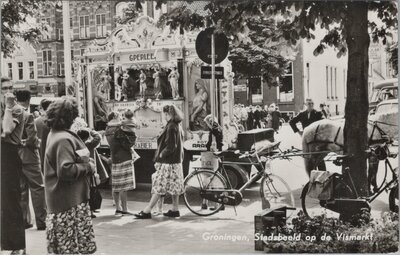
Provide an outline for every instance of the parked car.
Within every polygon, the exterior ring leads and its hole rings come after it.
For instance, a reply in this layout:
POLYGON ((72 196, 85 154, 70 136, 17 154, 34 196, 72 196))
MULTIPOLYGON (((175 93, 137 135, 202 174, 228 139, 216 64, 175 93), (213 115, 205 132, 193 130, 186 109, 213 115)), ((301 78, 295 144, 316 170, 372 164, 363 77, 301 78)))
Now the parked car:
POLYGON ((369 111, 373 111, 379 103, 385 101, 385 100, 396 99, 398 98, 398 80, 399 79, 396 78, 392 79, 388 79, 378 83, 374 85, 372 93, 370 97, 369 104, 369 111))

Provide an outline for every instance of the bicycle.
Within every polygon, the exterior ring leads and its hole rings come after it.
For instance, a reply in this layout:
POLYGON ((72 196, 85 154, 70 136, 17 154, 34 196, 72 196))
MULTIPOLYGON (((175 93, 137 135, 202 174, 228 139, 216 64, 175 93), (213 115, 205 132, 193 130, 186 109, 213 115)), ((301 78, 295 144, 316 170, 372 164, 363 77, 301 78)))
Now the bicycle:
POLYGON ((284 204, 294 208, 294 197, 288 184, 280 177, 271 173, 270 163, 274 158, 282 157, 282 153, 274 151, 267 152, 261 155, 256 151, 250 152, 246 152, 234 151, 241 159, 245 158, 249 160, 249 164, 257 166, 258 172, 253 176, 239 189, 233 189, 223 164, 223 152, 215 152, 214 155, 218 157, 218 168, 214 170, 202 168, 196 169, 185 178, 184 185, 185 189, 184 198, 185 203, 189 210, 195 214, 201 216, 208 216, 218 213, 225 205, 238 206, 242 201, 243 197, 242 192, 248 188, 253 182, 261 178, 260 195, 266 201, 267 206, 283 205, 284 204))
MULTIPOLYGON (((304 214, 308 217, 313 217, 321 214, 321 210, 326 212, 326 209, 330 210, 329 215, 334 217, 338 214, 344 217, 351 215, 363 208, 370 209, 369 203, 373 201, 384 191, 390 190, 389 195, 389 207, 391 211, 398 212, 398 185, 397 168, 393 168, 388 158, 397 158, 397 153, 390 153, 387 147, 387 144, 384 144, 378 148, 384 148, 383 150, 387 151, 386 155, 380 159, 385 161, 385 173, 384 178, 380 186, 374 193, 367 197, 360 196, 356 189, 352 178, 349 172, 349 167, 345 167, 342 174, 336 173, 331 176, 332 186, 332 197, 326 200, 315 198, 311 198, 308 194, 310 183, 309 181, 304 187, 301 194, 301 203, 304 214), (388 169, 392 172, 392 179, 388 182, 386 181, 388 169)), ((333 162, 335 165, 342 166, 350 156, 346 155, 338 155, 333 162)))

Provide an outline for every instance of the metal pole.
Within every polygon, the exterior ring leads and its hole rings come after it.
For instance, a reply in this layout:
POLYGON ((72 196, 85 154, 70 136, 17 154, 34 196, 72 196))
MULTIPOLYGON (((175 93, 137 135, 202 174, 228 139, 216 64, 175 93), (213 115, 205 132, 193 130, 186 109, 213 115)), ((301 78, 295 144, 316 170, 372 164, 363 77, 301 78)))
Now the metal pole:
MULTIPOLYGON (((64 61, 65 79, 65 83, 66 95, 68 95, 67 90, 68 86, 72 85, 72 80, 71 59, 71 48, 70 27, 70 20, 69 1, 62 1, 62 11, 63 15, 62 19, 63 23, 63 32, 64 54, 64 61)), ((78 88, 75 88, 76 92, 78 88)), ((77 94, 77 98, 79 98, 77 94)), ((78 104, 79 106, 79 101, 78 104)))
POLYGON ((211 86, 210 91, 211 95, 210 100, 211 98, 211 108, 212 124, 214 123, 215 113, 215 101, 216 97, 215 88, 215 40, 214 31, 211 35, 211 86))

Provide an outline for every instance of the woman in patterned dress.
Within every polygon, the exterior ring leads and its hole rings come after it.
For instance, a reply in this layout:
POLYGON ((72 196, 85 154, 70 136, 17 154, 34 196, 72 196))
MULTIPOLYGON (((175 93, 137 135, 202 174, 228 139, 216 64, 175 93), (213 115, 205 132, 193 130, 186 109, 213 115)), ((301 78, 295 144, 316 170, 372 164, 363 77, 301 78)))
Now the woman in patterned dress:
POLYGON ((163 114, 167 122, 167 124, 157 141, 158 146, 154 157, 156 173, 155 171, 151 192, 152 194, 151 200, 144 210, 134 215, 140 219, 147 219, 151 218, 151 211, 161 197, 167 193, 171 194, 173 203, 172 210, 170 210, 163 216, 174 217, 179 217, 179 197, 184 191, 184 184, 182 164, 183 156, 183 148, 182 144, 183 136, 183 132, 180 123, 183 118, 183 114, 175 105, 167 105, 163 107, 163 114))
POLYGON ((74 120, 78 115, 78 106, 74 99, 62 97, 50 105, 47 114, 47 124, 51 130, 48 136, 44 162, 44 181, 48 213, 46 221, 47 233, 47 250, 49 254, 91 254, 96 251, 96 247, 89 203, 89 184, 88 180, 95 171, 94 162, 90 160, 90 153, 82 141, 70 128, 74 120))

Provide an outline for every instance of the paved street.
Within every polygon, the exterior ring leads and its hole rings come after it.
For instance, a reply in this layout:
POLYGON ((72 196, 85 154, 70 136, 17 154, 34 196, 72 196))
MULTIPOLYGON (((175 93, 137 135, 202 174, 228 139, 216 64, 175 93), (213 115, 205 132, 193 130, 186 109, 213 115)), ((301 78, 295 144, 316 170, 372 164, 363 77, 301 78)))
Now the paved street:
MULTIPOLYGON (((182 204, 181 211, 182 215, 180 219, 171 220, 161 216, 148 220, 137 220, 133 216, 115 217, 112 203, 109 192, 104 192, 104 199, 101 211, 94 220, 95 231, 98 248, 98 254, 108 254, 159 253, 163 254, 190 253, 255 253, 253 239, 254 227, 253 223, 255 214, 261 210, 261 203, 259 197, 258 185, 256 184, 244 193, 244 202, 236 208, 236 215, 233 207, 228 207, 223 211, 214 216, 206 217, 200 217, 192 214, 182 204), (243 239, 239 241, 233 241, 232 238, 243 239)), ((273 172, 286 180, 294 192, 298 209, 300 205, 299 196, 302 187, 307 181, 307 176, 303 167, 303 162, 301 158, 294 158, 290 162, 283 160, 276 160, 273 164, 273 172)), ((27 232, 27 248, 28 254, 44 254, 46 250, 46 243, 45 232, 40 232, 30 228, 27 232)), ((150 185, 139 185, 137 190, 130 192, 129 197, 129 208, 133 213, 142 209, 150 197, 150 185)), ((293 145, 300 148, 300 138, 297 134, 293 134, 289 126, 284 126, 277 136, 277 140, 282 140, 282 149, 289 148, 293 145)), ((387 201, 387 194, 383 193, 372 205, 374 217, 381 213, 388 210, 387 201)), ((329 164, 327 168, 339 170, 338 168, 329 164)), ((164 209, 167 209, 169 205, 165 205, 164 209)))

